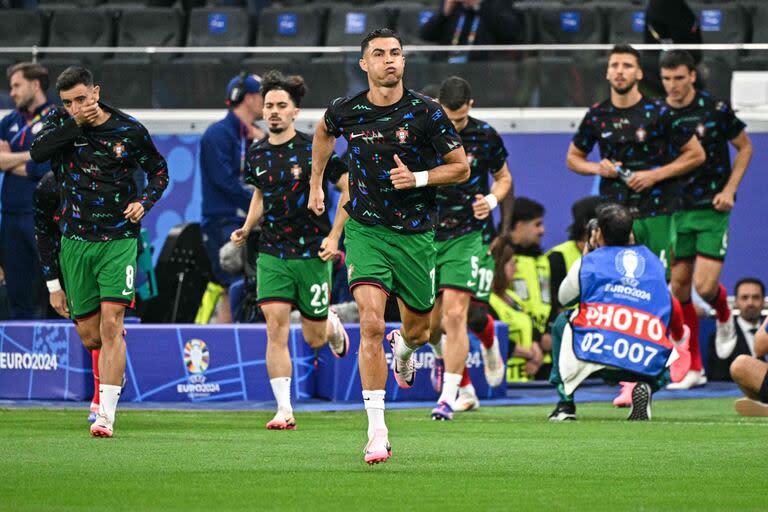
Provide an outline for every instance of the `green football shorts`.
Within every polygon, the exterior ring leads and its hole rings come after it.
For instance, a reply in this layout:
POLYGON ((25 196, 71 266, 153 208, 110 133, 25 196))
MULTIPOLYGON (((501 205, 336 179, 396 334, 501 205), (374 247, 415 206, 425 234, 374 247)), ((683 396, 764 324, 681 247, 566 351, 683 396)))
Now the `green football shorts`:
POLYGON ((380 287, 387 293, 394 293, 403 301, 408 308, 418 313, 427 313, 433 308, 436 293, 435 280, 435 264, 436 252, 433 232, 410 234, 398 233, 386 227, 364 225, 350 218, 345 225, 345 246, 347 253, 346 262, 350 289, 366 284, 380 287))
POLYGON ((482 234, 478 232, 471 232, 450 240, 435 242, 436 250, 436 277, 437 287, 439 291, 450 289, 466 292, 475 295, 479 282, 479 263, 483 248, 482 241, 482 234))
POLYGON ((658 216, 647 217, 634 220, 633 229, 636 243, 644 245, 660 258, 669 275, 670 255, 674 246, 674 234, 675 236, 673 217, 670 215, 660 215, 658 216))
POLYGON ((137 249, 137 240, 133 238, 97 242, 76 240, 62 236, 59 260, 71 317, 76 320, 91 316, 99 311, 101 302, 114 303, 132 307, 134 302, 137 249))
POLYGON ((674 249, 675 257, 679 259, 689 259, 699 255, 712 259, 721 260, 725 258, 728 247, 728 235, 730 212, 722 212, 712 209, 681 211, 674 214, 674 221, 676 232, 676 239, 674 249))
POLYGON ((257 301, 260 306, 272 302, 283 302, 292 304, 297 308, 303 317, 312 320, 322 320, 327 319, 331 288, 332 262, 324 261, 318 257, 295 259, 281 259, 268 254, 260 253, 257 260, 257 301))

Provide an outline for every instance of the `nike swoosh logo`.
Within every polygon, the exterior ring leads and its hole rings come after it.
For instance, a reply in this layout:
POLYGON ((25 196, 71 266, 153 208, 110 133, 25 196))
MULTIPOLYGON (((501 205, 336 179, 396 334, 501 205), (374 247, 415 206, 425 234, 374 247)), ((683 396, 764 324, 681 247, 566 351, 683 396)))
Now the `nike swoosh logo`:
POLYGON ((257 171, 256 174, 256 176, 260 176, 266 173, 267 172, 269 171, 265 169, 266 170, 260 171, 262 172, 257 171))
POLYGON ((476 284, 476 282, 472 281, 467 281, 467 286, 475 286, 476 284))
POLYGON ((123 296, 126 296, 131 294, 134 292, 131 290, 123 290, 122 293, 123 296))
POLYGON ((315 308, 314 310, 314 314, 318 314, 322 313, 327 309, 325 308, 315 308))
POLYGON ((350 135, 350 139, 352 139, 364 136, 366 134, 362 133, 358 133, 358 134, 353 133, 351 134, 350 135))
POLYGON ((75 147, 79 147, 88 146, 88 143, 81 143, 75 142, 74 145, 75 147))

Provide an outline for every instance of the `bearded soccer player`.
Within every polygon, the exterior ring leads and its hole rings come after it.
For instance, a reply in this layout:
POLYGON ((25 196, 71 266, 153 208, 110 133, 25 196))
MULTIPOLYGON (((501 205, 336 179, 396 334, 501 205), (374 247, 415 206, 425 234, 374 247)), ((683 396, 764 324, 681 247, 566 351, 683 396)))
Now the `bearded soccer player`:
MULTIPOLYGON (((297 75, 287 77, 276 71, 269 71, 262 79, 261 91, 264 98, 263 118, 268 122, 269 136, 253 143, 248 153, 246 182, 255 186, 247 217, 242 227, 232 233, 231 240, 238 245, 243 245, 252 229, 263 216, 257 264, 258 302, 265 316, 267 325, 267 344, 266 363, 272 389, 277 402, 277 414, 266 424, 266 429, 291 430, 296 428, 290 397, 292 367, 288 345, 291 309, 295 306, 301 313, 303 335, 308 344, 317 350, 328 342, 335 357, 343 357, 348 352, 349 338, 337 315, 329 308, 332 264, 331 260, 338 255, 338 241, 348 215, 339 207, 332 230, 327 212, 316 215, 306 208, 312 157, 312 140, 310 135, 297 131, 294 125, 306 89, 303 78, 297 75)), ((328 162, 326 178, 342 190, 340 205, 348 199, 347 170, 334 153, 328 162)))
POLYGON ((101 349, 99 362, 100 380, 100 407, 96 420, 90 428, 91 434, 98 437, 112 437, 117 403, 119 399, 126 361, 123 324, 125 309, 133 305, 138 239, 141 218, 160 198, 168 183, 167 164, 155 147, 146 129, 134 118, 100 101, 100 89, 89 70, 75 65, 67 69, 57 78, 56 87, 65 108, 58 108, 50 114, 30 150, 32 158, 38 162, 50 160, 52 169, 61 183, 60 227, 62 234, 60 254, 61 273, 67 286, 68 309, 83 343, 88 349, 101 349), (138 194, 132 175, 138 166, 148 174, 148 184, 142 195, 138 194))
MULTIPOLYGON (((437 420, 452 420, 454 410, 466 410, 478 407, 479 403, 465 366, 469 345, 467 329, 472 298, 475 302, 471 327, 483 346, 482 355, 486 378, 491 387, 499 386, 504 381, 504 365, 494 327, 494 322, 487 309, 494 269, 490 246, 495 234, 491 213, 508 195, 512 186, 512 178, 506 162, 508 154, 499 135, 489 124, 468 116, 473 103, 470 84, 460 77, 450 77, 440 85, 439 102, 461 137, 471 171, 470 179, 463 184, 437 188, 437 219, 435 230, 437 254, 436 279, 439 294, 432 314, 431 345, 437 357, 432 374, 433 387, 441 393, 437 405, 430 415, 437 420), (493 177, 493 187, 489 189, 489 175, 493 177)), ((510 207, 505 212, 511 217, 510 207)))
POLYGON ((690 347, 690 370, 678 372, 684 376, 680 381, 669 385, 668 389, 686 389, 707 383, 703 371, 698 332, 698 317, 691 299, 691 286, 716 310, 719 331, 732 328, 726 290, 719 280, 728 245, 728 231, 730 212, 734 205, 737 189, 748 167, 752 154, 752 144, 745 130, 745 125, 735 114, 729 105, 694 87, 697 76, 693 58, 687 51, 673 50, 663 54, 660 63, 662 82, 667 93, 666 100, 675 123, 696 134, 706 153, 706 162, 684 178, 683 185, 682 210, 674 214, 676 239, 671 277, 671 289, 682 305, 687 324, 691 330, 690 347), (731 167, 728 142, 736 148, 736 156, 731 167))
POLYGON ((384 417, 384 403, 387 365, 382 343, 385 328, 384 312, 388 294, 397 294, 403 329, 386 335, 393 353, 395 378, 401 387, 408 388, 413 384, 416 370, 413 352, 428 341, 431 310, 435 299, 435 250, 432 213, 435 209, 435 186, 457 184, 467 180, 470 172, 465 153, 456 130, 439 104, 404 87, 402 80, 405 62, 400 36, 388 29, 377 29, 366 36, 361 44, 360 66, 367 75, 369 89, 353 97, 334 100, 318 124, 313 143, 313 161, 310 207, 317 215, 324 210, 322 176, 337 137, 343 136, 349 144, 350 200, 345 207, 350 217, 345 227, 345 243, 350 286, 360 313, 361 340, 359 362, 364 401, 369 423, 364 459, 369 464, 382 462, 392 456, 384 417))
POLYGON ((668 269, 672 232, 672 216, 680 207, 680 185, 677 177, 689 172, 704 162, 704 151, 693 133, 674 123, 669 108, 663 101, 654 101, 644 98, 637 87, 642 77, 639 53, 629 45, 616 45, 610 53, 607 74, 611 89, 610 98, 591 107, 583 119, 567 153, 567 166, 577 174, 600 177, 600 195, 603 202, 614 202, 628 207, 634 216, 633 231, 637 243, 645 245, 660 258, 668 269), (597 143, 602 161, 594 163, 586 158, 597 143))

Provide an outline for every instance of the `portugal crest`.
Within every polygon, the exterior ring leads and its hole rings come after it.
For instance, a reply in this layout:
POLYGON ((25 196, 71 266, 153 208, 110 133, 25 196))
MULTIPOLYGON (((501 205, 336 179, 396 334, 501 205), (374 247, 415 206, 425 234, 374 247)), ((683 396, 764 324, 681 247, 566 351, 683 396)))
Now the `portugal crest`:
POLYGON ((294 179, 295 180, 301 179, 300 178, 302 174, 302 169, 298 164, 294 164, 291 168, 290 171, 294 179))
POLYGON ((647 133, 645 129, 641 127, 636 130, 636 137, 639 142, 645 142, 646 137, 647 133))
POLYGON ((395 131, 395 135, 400 143, 402 144, 406 142, 408 138, 408 131, 405 127, 400 127, 395 131))
POLYGON ((125 149, 123 144, 121 143, 116 143, 113 147, 113 149, 114 153, 117 158, 121 158, 125 149))

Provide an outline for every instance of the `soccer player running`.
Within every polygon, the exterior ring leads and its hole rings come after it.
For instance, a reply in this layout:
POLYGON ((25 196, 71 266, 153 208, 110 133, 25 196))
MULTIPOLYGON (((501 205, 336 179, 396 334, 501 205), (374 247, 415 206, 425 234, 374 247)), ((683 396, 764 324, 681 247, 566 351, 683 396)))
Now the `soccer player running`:
POLYGON ((698 318, 691 297, 692 286, 716 310, 719 330, 732 328, 726 290, 719 280, 728 245, 728 231, 730 212, 734 205, 736 192, 751 160, 752 144, 745 130, 745 125, 735 114, 729 105, 694 87, 697 77, 693 57, 687 51, 673 50, 663 54, 660 63, 662 82, 667 93, 666 102, 671 108, 670 113, 675 123, 696 134, 706 153, 706 161, 683 180, 682 210, 674 214, 674 224, 676 231, 675 258, 671 271, 671 289, 683 306, 686 323, 691 330, 690 347, 690 369, 682 368, 683 380, 669 385, 668 389, 685 389, 705 384, 699 343, 698 318), (736 156, 731 167, 728 142, 736 148, 736 156))
POLYGON ((506 162, 508 154, 499 135, 489 124, 468 116, 473 102, 469 83, 462 78, 454 76, 443 81, 440 87, 439 102, 461 137, 471 173, 467 183, 437 188, 437 219, 435 227, 437 297, 431 320, 431 345, 436 355, 436 363, 432 373, 433 385, 441 394, 431 415, 434 420, 453 420, 453 411, 459 408, 465 410, 477 407, 479 403, 465 366, 469 345, 467 330, 471 299, 475 300, 471 328, 481 341, 485 374, 490 386, 497 387, 504 381, 504 364, 494 330, 494 323, 487 310, 494 268, 490 249, 491 239, 495 234, 491 212, 509 193, 512 187, 512 178, 506 162), (493 176, 494 184, 489 191, 489 175, 493 176), (464 395, 457 400, 460 387, 464 395))
MULTIPOLYGON (((332 259, 338 256, 338 244, 347 216, 341 207, 337 208, 333 229, 326 211, 316 215, 307 209, 312 159, 312 137, 296 130, 294 125, 306 87, 301 75, 285 76, 277 71, 269 71, 262 79, 261 92, 264 98, 263 118, 268 122, 268 136, 254 143, 248 151, 246 182, 256 186, 244 225, 231 233, 231 240, 238 245, 244 244, 253 227, 263 217, 257 264, 258 302, 265 316, 267 325, 267 343, 266 362, 271 385, 277 404, 276 416, 266 424, 266 429, 291 430, 296 428, 290 397, 292 367, 288 345, 291 308, 296 307, 302 315, 302 331, 305 339, 312 348, 319 349, 328 342, 335 357, 343 357, 348 351, 349 339, 338 317, 329 307, 331 288, 332 259)), ((341 189, 340 206, 348 199, 347 170, 337 155, 331 154, 326 178, 341 189)))
POLYGON ((439 104, 404 87, 402 80, 405 62, 400 36, 388 29, 375 29, 362 40, 360 66, 367 75, 369 89, 353 97, 334 100, 318 124, 314 137, 310 208, 318 214, 325 210, 322 176, 337 137, 343 136, 349 144, 350 200, 345 206, 350 218, 345 227, 345 243, 350 287, 360 312, 361 340, 359 362, 364 401, 369 423, 364 459, 369 464, 382 462, 392 456, 384 417, 384 404, 387 364, 382 344, 385 329, 384 312, 388 294, 396 293, 402 320, 402 331, 394 331, 387 336, 393 353, 395 378, 400 386, 407 388, 413 384, 416 369, 412 353, 429 340, 430 313, 435 299, 435 255, 433 218, 435 191, 431 186, 457 184, 467 180, 470 172, 460 138, 439 104))
POLYGON ((89 349, 99 349, 100 405, 96 420, 90 427, 91 435, 112 438, 116 409, 120 394, 126 359, 123 322, 126 308, 134 303, 137 244, 141 218, 160 198, 168 183, 167 163, 155 147, 147 130, 134 118, 100 101, 100 87, 95 85, 91 71, 74 65, 63 71, 55 83, 64 107, 58 108, 48 116, 30 151, 35 162, 51 160, 51 167, 61 185, 60 228, 62 233, 60 255, 61 274, 67 286, 68 308, 82 342, 89 349), (140 167, 148 174, 148 183, 143 193, 139 196, 133 177, 136 167, 140 167))

